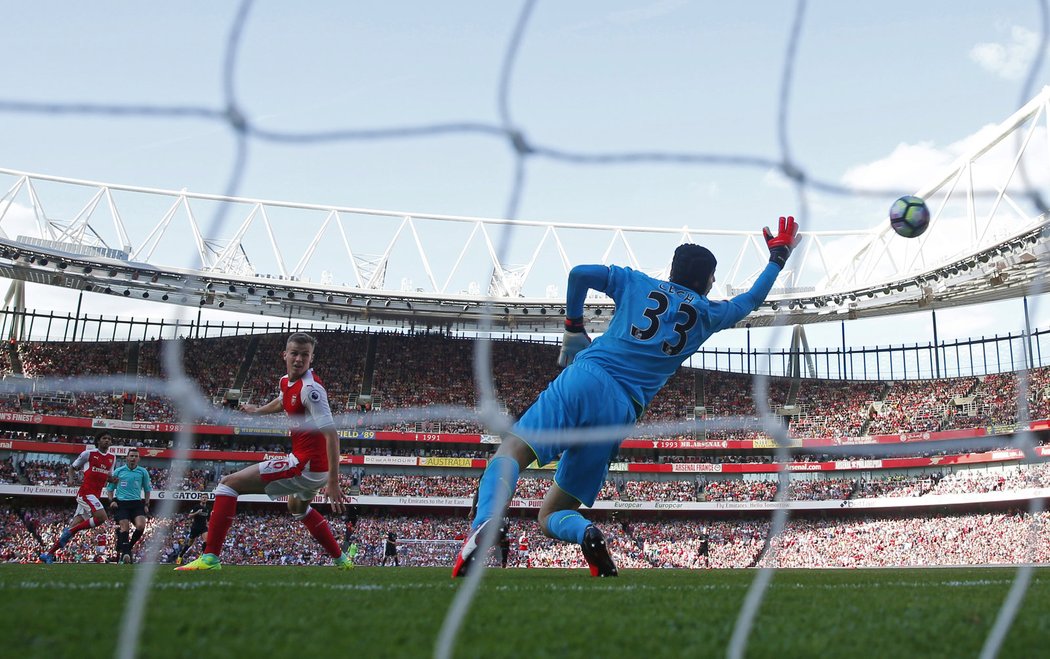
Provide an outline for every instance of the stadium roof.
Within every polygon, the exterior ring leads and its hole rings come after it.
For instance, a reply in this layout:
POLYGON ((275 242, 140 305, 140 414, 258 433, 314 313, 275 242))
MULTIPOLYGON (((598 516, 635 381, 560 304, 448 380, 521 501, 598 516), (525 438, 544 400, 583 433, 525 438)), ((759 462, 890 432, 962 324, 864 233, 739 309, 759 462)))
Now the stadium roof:
MULTIPOLYGON (((579 262, 619 263, 665 278, 674 247, 682 242, 701 242, 721 256, 714 298, 731 296, 749 288, 769 257, 759 231, 681 227, 618 226, 441 215, 282 202, 126 186, 0 169, 11 185, 0 199, 0 276, 66 288, 287 319, 362 324, 379 323, 528 332, 560 331, 565 276, 579 262), (9 235, 11 209, 30 208, 39 236, 9 235), (128 227, 151 226, 143 239, 133 241, 128 227), (197 217, 208 214, 214 218, 205 229, 197 217)), ((1044 290, 1047 283, 1047 214, 1038 183, 1050 175, 1050 155, 1046 141, 1050 88, 1046 89, 993 130, 983 132, 984 141, 914 194, 927 200, 932 216, 929 230, 920 238, 905 239, 894 234, 886 220, 867 230, 803 231, 803 240, 763 306, 747 320, 751 325, 796 324, 885 315, 1002 300, 1044 290)), ((587 300, 587 313, 596 329, 613 314, 611 300, 597 295, 587 300)))

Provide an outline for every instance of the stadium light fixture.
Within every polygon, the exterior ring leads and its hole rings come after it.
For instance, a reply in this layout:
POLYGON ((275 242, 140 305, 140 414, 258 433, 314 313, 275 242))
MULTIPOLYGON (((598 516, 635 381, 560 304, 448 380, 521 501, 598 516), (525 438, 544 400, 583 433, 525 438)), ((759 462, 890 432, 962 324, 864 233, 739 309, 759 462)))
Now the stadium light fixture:
POLYGON ((249 293, 247 294, 253 295, 257 292, 256 291, 254 287, 248 287, 247 292, 249 293))
POLYGON ((307 295, 307 300, 309 301, 313 301, 314 299, 314 294, 310 293, 308 294, 307 295))
POLYGON ((167 294, 165 294, 161 296, 162 301, 166 301, 169 299, 169 295, 167 294))
POLYGON ((236 288, 234 285, 230 285, 228 288, 229 292, 232 293, 236 293, 236 288))
POLYGON ((293 291, 288 291, 286 295, 287 299, 294 299, 295 296, 293 291))
POLYGON ((83 274, 90 274, 93 270, 91 266, 84 266, 83 269, 83 274))
POLYGON ((39 262, 39 265, 43 267, 48 265, 48 260, 44 258, 41 258, 39 262))
POLYGON ((775 311, 779 310, 780 306, 779 302, 775 301, 770 304, 772 310, 775 311))
POLYGON ((154 273, 150 279, 151 283, 157 283, 159 279, 159 273, 154 273))
POLYGON ((65 270, 67 268, 67 264, 64 262, 59 262, 57 267, 61 270, 65 270))
POLYGON ((116 269, 110 269, 108 272, 108 276, 112 278, 117 276, 118 272, 116 269))
POLYGON ((131 294, 129 289, 125 289, 122 294, 126 297, 130 296, 130 294, 131 294))
POLYGON ((149 298, 149 292, 147 291, 143 291, 142 296, 145 300, 145 298, 149 298))
POLYGON ((267 290, 267 294, 266 292, 267 297, 274 297, 275 295, 275 291, 273 290, 267 290))
POLYGON ((528 308, 522 308, 521 313, 524 315, 528 315, 529 311, 528 308))

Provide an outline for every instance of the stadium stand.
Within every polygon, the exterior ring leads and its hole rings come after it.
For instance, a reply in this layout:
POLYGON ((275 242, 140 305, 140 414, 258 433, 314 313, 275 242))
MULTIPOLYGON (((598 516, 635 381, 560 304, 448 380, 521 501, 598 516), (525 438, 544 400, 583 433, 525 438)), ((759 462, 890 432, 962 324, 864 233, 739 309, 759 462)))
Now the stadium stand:
MULTIPOLYGON (((1021 492, 1050 487, 1050 469, 1044 464, 1025 465, 1010 443, 1018 422, 1016 373, 898 382, 769 378, 769 405, 805 450, 791 456, 799 466, 784 497, 797 502, 842 501, 1021 492), (901 445, 901 455, 937 460, 921 468, 890 468, 878 462, 880 455, 865 455, 861 444, 938 431, 955 431, 960 440, 948 451, 929 443, 901 445), (819 449, 828 444, 855 443, 850 459, 866 464, 853 470, 838 466, 840 458, 819 449), (966 454, 966 437, 985 440, 980 453, 966 454), (987 434, 1000 433, 989 446, 987 434)), ((407 417, 379 425, 369 423, 370 413, 444 404, 472 408, 478 399, 473 379, 474 342, 435 334, 378 334, 331 332, 319 336, 317 368, 331 393, 335 413, 364 412, 343 444, 345 488, 352 496, 470 499, 483 465, 496 446, 479 441, 483 428, 469 418, 418 422, 407 417), (397 441, 375 439, 378 431, 409 433, 397 441), (464 462, 422 464, 437 457, 464 462)), ((50 539, 71 512, 40 489, 66 486, 66 466, 102 420, 146 422, 144 427, 116 425, 119 445, 163 449, 171 446, 173 434, 142 429, 178 420, 170 401, 140 392, 139 377, 163 377, 160 341, 18 343, 0 362, 11 381, 0 390, 0 443, 0 485, 21 488, 17 504, 6 503, 0 552, 2 560, 34 560, 38 547, 17 509, 30 510, 34 528, 50 539), (69 378, 87 374, 127 376, 125 386, 94 395, 74 391, 69 378), (25 422, 24 412, 92 421, 75 429, 25 422), (13 449, 15 442, 32 442, 32 450, 13 449), (32 387, 37 378, 48 378, 49 387, 32 387)), ((920 541, 905 531, 910 523, 942 538, 978 538, 969 549, 920 547, 917 554, 932 565, 1011 562, 1020 555, 983 538, 1000 527, 1004 538, 1021 537, 1025 517, 1005 504, 997 511, 974 513, 959 505, 943 516, 795 518, 776 547, 765 547, 766 522, 749 519, 663 519, 635 511, 630 518, 604 519, 608 540, 621 567, 738 567, 775 562, 781 566, 853 566, 910 563, 900 543, 920 541), (707 560, 699 554, 700 536, 711 539, 707 560), (872 543, 891 548, 883 558, 872 543)), ((705 417, 741 416, 751 420, 746 429, 704 429, 666 437, 639 427, 638 443, 623 446, 598 502, 719 502, 731 504, 770 502, 779 494, 772 449, 757 417, 749 375, 683 368, 647 409, 646 422, 684 421, 700 410, 705 417)), ((231 388, 244 400, 264 402, 275 396, 285 333, 200 339, 186 342, 186 371, 217 407, 231 388)), ((403 564, 448 565, 465 528, 462 508, 440 507, 430 516, 390 502, 368 512, 357 527, 363 562, 379 562, 386 530, 396 528, 403 543, 403 564)), ((181 492, 210 490, 220 477, 263 455, 284 453, 290 445, 275 421, 273 434, 196 434, 193 467, 179 484, 168 483, 167 457, 143 456, 157 490, 181 492), (234 450, 241 458, 218 457, 234 450)), ((285 514, 263 504, 253 504, 231 533, 231 562, 313 564, 325 562, 307 536, 285 514)), ((496 390, 510 415, 523 411, 557 371, 554 345, 498 340, 492 344, 496 390)), ((515 518, 512 533, 530 536, 530 566, 583 566, 577 551, 539 536, 533 523, 515 518)), ((1028 395, 1033 420, 1050 417, 1050 368, 1030 371, 1028 395)), ((523 476, 516 497, 538 501, 550 487, 553 472, 530 470, 523 476)), ((69 553, 72 560, 97 559, 87 533, 69 553)), ((266 419, 252 418, 253 427, 266 428, 266 419)))
MULTIPOLYGON (((779 540, 767 547, 768 520, 751 518, 704 520, 674 519, 607 519, 600 522, 618 565, 629 568, 743 568, 757 565, 796 568, 989 565, 1050 561, 1050 512, 1039 515, 1039 537, 1029 546, 1031 520, 1026 512, 1014 511, 915 516, 847 516, 831 518, 794 517, 779 540), (700 552, 701 538, 709 539, 710 552, 706 561, 700 552)), ((353 535, 360 548, 359 564, 377 565, 382 557, 383 539, 388 531, 395 531, 400 539, 401 565, 447 566, 468 526, 465 518, 434 514, 379 514, 360 516, 353 535)), ((228 537, 224 558, 238 564, 324 565, 331 563, 301 527, 283 511, 258 506, 239 515, 228 537)), ((33 505, 22 508, 7 504, 0 511, 0 562, 35 562, 39 547, 30 529, 36 530, 46 543, 57 535, 70 512, 65 506, 33 505)), ((508 531, 513 539, 524 533, 530 542, 527 559, 512 542, 510 567, 586 567, 578 548, 541 537, 533 521, 513 518, 508 531)), ((96 534, 80 534, 61 555, 67 562, 97 562, 96 534)), ((147 538, 162 524, 172 524, 171 520, 149 520, 147 538)), ((176 538, 187 522, 176 519, 176 538)))

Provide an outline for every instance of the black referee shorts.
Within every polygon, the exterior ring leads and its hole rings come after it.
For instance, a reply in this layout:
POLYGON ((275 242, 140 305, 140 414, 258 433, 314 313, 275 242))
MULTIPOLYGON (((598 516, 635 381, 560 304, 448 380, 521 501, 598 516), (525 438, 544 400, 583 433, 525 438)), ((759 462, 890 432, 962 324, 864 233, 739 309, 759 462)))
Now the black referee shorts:
POLYGON ((137 517, 146 515, 145 510, 145 501, 141 499, 137 500, 118 500, 116 511, 113 518, 117 521, 125 520, 134 521, 137 517))

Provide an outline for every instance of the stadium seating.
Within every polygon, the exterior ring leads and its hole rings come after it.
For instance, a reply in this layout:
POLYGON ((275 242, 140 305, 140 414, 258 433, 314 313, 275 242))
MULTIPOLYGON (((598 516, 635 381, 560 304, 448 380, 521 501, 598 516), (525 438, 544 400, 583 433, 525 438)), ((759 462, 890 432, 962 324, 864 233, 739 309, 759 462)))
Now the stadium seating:
MULTIPOLYGON (((949 515, 876 517, 792 518, 783 535, 767 547, 768 519, 747 518, 708 520, 661 519, 607 519, 600 522, 615 560, 621 568, 745 568, 757 565, 789 568, 984 565, 1050 562, 1050 513, 1040 513, 1034 527, 1030 515, 1017 511, 949 515), (709 539, 709 557, 700 554, 701 537, 709 539), (1033 544, 1028 544, 1033 527, 1039 533, 1033 544)), ((470 523, 464 518, 444 515, 418 514, 410 515, 361 515, 352 534, 360 549, 358 564, 375 566, 381 561, 386 532, 397 533, 401 565, 449 566, 470 523)), ((223 561, 232 564, 327 565, 331 562, 302 526, 281 509, 270 507, 241 507, 223 551, 223 561)), ((68 506, 34 505, 24 509, 0 508, 0 562, 36 562, 40 547, 23 520, 47 543, 57 536, 70 513, 68 506)), ((584 567, 585 563, 577 547, 542 537, 534 521, 512 518, 509 529, 511 541, 510 567, 584 567), (518 550, 517 539, 523 532, 528 539, 528 557, 518 550)), ((59 557, 64 561, 96 562, 95 533, 81 533, 59 557)), ((150 519, 145 541, 162 525, 172 525, 172 520, 150 519)), ((176 534, 185 532, 189 523, 183 518, 174 521, 176 534)), ((338 539, 344 536, 339 520, 331 520, 338 539)), ((112 536, 113 525, 106 526, 107 535, 112 536)))

